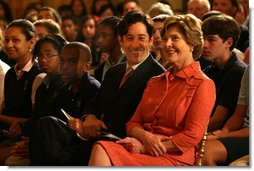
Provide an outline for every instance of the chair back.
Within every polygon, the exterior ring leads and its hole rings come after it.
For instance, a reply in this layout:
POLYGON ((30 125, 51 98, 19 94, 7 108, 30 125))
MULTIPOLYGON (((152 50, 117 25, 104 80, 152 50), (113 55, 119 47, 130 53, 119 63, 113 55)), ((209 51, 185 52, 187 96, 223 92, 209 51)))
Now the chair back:
POLYGON ((203 165, 203 161, 205 150, 205 145, 207 138, 207 130, 206 130, 203 137, 198 145, 196 149, 196 153, 195 166, 201 166, 203 165))

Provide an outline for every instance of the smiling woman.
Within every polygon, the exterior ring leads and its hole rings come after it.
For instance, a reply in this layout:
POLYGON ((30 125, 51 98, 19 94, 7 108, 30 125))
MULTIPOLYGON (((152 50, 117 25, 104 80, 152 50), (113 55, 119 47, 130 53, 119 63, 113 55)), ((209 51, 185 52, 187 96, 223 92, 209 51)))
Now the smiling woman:
MULTIPOLYGON (((162 30, 163 44, 163 53, 172 65, 165 73, 151 79, 147 85, 142 98, 133 116, 126 125, 128 137, 114 142, 99 141, 94 147, 91 156, 89 164, 99 166, 187 166, 195 164, 195 154, 196 148, 205 133, 209 117, 215 101, 215 87, 213 81, 206 77, 201 70, 199 63, 193 60, 200 55, 203 43, 202 39, 201 24, 200 20, 192 15, 183 15, 181 16, 172 16, 167 19, 162 30)), ((131 41, 135 40, 134 47, 139 40, 135 36, 140 34, 138 30, 142 31, 144 24, 137 23, 129 26, 127 35, 123 39, 123 41, 128 41, 128 34, 131 27, 137 32, 131 32, 134 38, 130 37, 131 41)), ((136 48, 126 48, 131 54, 138 48, 138 52, 142 50, 141 45, 136 48)), ((149 39, 144 38, 144 42, 149 42, 149 39)))
POLYGON ((194 16, 190 14, 189 14, 185 16, 181 16, 171 17, 166 20, 164 24, 164 27, 161 32, 162 37, 163 41, 162 46, 163 48, 162 53, 164 57, 168 59, 168 62, 174 65, 174 72, 178 72, 176 71, 183 69, 186 65, 188 63, 195 62, 193 61, 197 59, 200 57, 203 45, 203 39, 200 28, 201 28, 201 21, 194 16), (167 30, 171 30, 170 32, 167 30))

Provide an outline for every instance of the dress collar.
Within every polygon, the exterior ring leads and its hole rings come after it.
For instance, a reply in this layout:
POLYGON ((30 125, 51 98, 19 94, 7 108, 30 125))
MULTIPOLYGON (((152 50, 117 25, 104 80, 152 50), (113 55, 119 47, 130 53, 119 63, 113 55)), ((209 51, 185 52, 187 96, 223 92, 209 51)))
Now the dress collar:
MULTIPOLYGON (((201 71, 201 69, 200 65, 198 61, 197 61, 195 62, 194 62, 190 64, 183 69, 176 73, 175 75, 176 77, 185 78, 189 78, 193 76, 196 72, 201 71)), ((173 67, 171 67, 165 72, 169 72, 169 75, 172 75, 173 67)))

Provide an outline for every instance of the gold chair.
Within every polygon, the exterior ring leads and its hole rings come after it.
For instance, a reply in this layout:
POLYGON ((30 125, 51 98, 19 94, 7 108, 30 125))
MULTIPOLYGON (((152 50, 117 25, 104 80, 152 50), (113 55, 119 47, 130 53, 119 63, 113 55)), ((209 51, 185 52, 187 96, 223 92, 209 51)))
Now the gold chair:
POLYGON ((196 149, 196 157, 195 166, 203 166, 203 161, 205 150, 205 145, 207 138, 207 129, 202 139, 198 145, 196 149))

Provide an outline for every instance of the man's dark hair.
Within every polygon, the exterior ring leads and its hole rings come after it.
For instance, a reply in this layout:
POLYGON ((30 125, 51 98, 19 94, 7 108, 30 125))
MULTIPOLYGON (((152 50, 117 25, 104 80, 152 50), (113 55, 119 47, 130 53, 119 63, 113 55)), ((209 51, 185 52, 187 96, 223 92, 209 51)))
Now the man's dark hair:
POLYGON ((128 27, 139 22, 143 23, 146 27, 148 35, 150 40, 153 34, 153 22, 149 16, 140 11, 131 11, 127 13, 122 20, 118 25, 117 29, 119 34, 122 39, 123 37, 123 36, 127 34, 128 30, 128 27))

